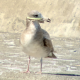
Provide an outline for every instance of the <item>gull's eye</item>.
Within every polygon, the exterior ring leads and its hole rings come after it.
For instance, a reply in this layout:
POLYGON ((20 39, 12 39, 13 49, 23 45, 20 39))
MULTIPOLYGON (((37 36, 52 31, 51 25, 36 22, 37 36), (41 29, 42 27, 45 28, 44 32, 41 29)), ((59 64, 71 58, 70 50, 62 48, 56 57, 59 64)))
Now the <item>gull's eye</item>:
POLYGON ((34 15, 34 17, 38 17, 38 15, 34 15))

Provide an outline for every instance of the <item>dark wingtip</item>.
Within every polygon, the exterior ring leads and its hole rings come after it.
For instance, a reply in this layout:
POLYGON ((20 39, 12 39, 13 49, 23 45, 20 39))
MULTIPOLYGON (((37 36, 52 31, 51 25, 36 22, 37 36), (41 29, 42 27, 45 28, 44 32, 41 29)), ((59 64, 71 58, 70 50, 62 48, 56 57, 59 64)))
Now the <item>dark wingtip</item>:
POLYGON ((48 56, 45 58, 57 58, 53 53, 52 56, 48 56))

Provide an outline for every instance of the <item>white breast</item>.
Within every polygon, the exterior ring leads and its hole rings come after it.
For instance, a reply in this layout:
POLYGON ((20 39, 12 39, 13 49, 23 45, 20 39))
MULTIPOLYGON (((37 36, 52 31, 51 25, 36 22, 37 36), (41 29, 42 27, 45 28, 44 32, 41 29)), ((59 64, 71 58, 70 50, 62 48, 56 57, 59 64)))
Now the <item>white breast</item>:
POLYGON ((21 41, 22 45, 24 46, 28 46, 33 40, 33 39, 36 34, 37 28, 36 28, 38 24, 36 26, 36 23, 32 23, 32 21, 30 25, 28 28, 25 32, 22 33, 22 35, 24 39, 25 40, 21 41))
POLYGON ((24 43, 27 47, 33 40, 33 38, 34 34, 29 34, 25 35, 25 37, 24 43))

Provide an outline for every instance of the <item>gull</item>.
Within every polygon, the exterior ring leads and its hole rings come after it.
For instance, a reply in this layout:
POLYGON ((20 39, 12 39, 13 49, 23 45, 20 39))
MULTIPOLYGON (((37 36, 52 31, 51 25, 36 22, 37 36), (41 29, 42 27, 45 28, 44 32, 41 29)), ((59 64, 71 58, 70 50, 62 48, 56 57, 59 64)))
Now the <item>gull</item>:
POLYGON ((52 21, 48 18, 44 18, 41 13, 35 10, 34 10, 30 12, 29 12, 27 17, 26 20, 26 29, 22 32, 20 40, 22 47, 23 52, 27 54, 29 57, 28 63, 28 67, 26 73, 30 73, 29 68, 30 60, 30 56, 32 56, 36 58, 40 58, 40 64, 41 62, 40 68, 40 72, 38 73, 42 73, 42 58, 55 58, 57 57, 53 54, 54 50, 50 37, 47 31, 41 28, 40 24, 38 23, 44 23, 44 21, 48 22, 52 21))

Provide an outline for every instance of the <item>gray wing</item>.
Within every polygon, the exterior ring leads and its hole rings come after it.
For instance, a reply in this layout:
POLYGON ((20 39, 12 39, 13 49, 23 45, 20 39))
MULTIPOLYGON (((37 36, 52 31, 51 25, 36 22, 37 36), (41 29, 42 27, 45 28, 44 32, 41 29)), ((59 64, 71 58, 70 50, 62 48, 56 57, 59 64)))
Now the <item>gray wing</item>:
POLYGON ((54 50, 50 37, 48 33, 46 33, 48 32, 42 29, 43 35, 43 40, 44 46, 46 46, 50 48, 51 52, 55 51, 54 50))
POLYGON ((51 58, 55 58, 57 57, 53 54, 54 50, 50 37, 48 33, 46 33, 48 32, 42 29, 43 35, 43 40, 44 46, 48 47, 50 50, 52 54, 51 56, 47 56, 51 58))

